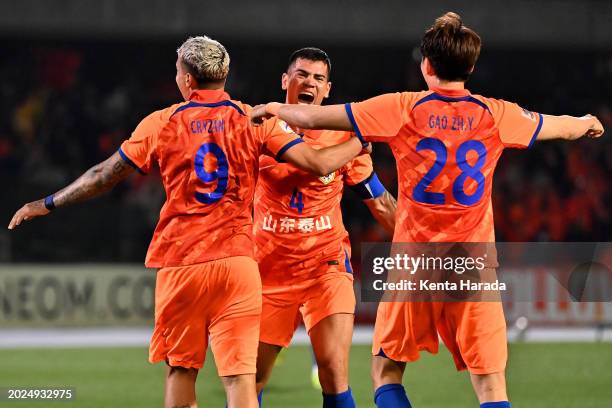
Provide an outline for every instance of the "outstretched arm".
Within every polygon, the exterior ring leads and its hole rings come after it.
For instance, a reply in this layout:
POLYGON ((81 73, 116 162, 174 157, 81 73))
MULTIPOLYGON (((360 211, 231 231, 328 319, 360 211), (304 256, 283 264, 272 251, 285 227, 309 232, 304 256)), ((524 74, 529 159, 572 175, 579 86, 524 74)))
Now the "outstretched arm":
POLYGON ((354 131, 353 126, 349 118, 344 105, 329 105, 325 106, 315 105, 304 105, 284 104, 273 102, 265 105, 257 105, 251 112, 251 119, 254 124, 261 124, 261 120, 276 116, 293 126, 305 129, 324 129, 335 130, 354 131))
POLYGON ((600 137, 604 131, 603 124, 594 116, 590 115, 586 115, 582 117, 543 115, 543 119, 542 128, 536 140, 564 139, 569 140, 574 140, 584 136, 594 138, 600 137))
POLYGON ((82 202, 97 196, 109 190, 119 182, 135 171, 117 152, 108 159, 92 167, 71 184, 49 197, 32 202, 26 204, 15 213, 8 227, 11 231, 23 221, 27 221, 39 216, 46 215, 54 208, 82 202))

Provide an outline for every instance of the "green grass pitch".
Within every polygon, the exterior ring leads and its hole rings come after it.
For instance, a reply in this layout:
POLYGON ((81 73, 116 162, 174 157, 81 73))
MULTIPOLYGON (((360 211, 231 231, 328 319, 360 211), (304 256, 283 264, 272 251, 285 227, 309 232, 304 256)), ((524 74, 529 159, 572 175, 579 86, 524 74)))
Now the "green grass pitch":
MULTIPOLYGON (((40 386, 75 387, 76 399, 70 402, 0 402, 1 407, 80 407, 84 408, 111 407, 162 407, 163 379, 163 365, 150 365, 146 360, 148 351, 144 348, 93 348, 89 349, 0 350, 0 387, 31 387, 40 386)), ((612 408, 612 345, 608 343, 511 344, 508 371, 509 392, 514 407, 557 408, 612 408)), ((420 361, 408 365, 404 383, 414 407, 443 408, 473 408, 478 406, 466 374, 456 372, 447 352, 443 349, 439 355, 433 356, 424 353, 420 361)), ((272 379, 264 395, 264 408, 321 407, 320 392, 312 388, 310 381, 310 350, 303 346, 294 346, 284 353, 282 363, 276 366, 272 379)), ((369 346, 354 346, 351 356, 351 383, 358 407, 373 407, 369 378, 369 346)), ((206 365, 198 379, 197 390, 200 407, 223 407, 225 398, 210 355, 206 365)))

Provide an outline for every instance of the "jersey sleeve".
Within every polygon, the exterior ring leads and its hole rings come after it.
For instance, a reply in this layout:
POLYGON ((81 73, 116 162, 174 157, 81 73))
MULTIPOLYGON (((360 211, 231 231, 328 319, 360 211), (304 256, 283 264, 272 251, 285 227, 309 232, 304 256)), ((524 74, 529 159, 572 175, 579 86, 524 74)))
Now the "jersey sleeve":
POLYGON ((124 141, 119 149, 119 153, 124 160, 142 174, 146 174, 154 160, 156 148, 156 142, 159 134, 164 127, 168 120, 165 115, 165 111, 155 111, 140 122, 128 140, 124 141))
POLYGON ((502 100, 490 99, 488 101, 495 121, 498 128, 501 141, 505 147, 518 148, 528 148, 534 143, 542 127, 543 121, 543 116, 539 113, 532 112, 521 107, 517 104, 502 100))
POLYGON ((359 155, 346 165, 345 177, 345 184, 351 188, 361 199, 365 200, 379 197, 385 192, 385 188, 380 181, 377 175, 374 171, 371 156, 365 153, 359 155))
POLYGON ((357 136, 363 141, 373 141, 388 142, 390 138, 395 137, 404 124, 410 121, 408 108, 411 98, 410 93, 406 92, 404 93, 394 93, 377 96, 358 103, 349 103, 345 104, 345 108, 350 121, 357 136))
POLYGON ((345 184, 349 186, 353 186, 361 182, 367 178, 371 175, 373 171, 373 167, 372 160, 370 154, 365 153, 361 153, 345 165, 345 184))
POLYGON ((259 127, 262 131, 263 153, 273 157, 278 161, 281 161, 281 157, 292 147, 300 143, 303 143, 303 139, 292 130, 284 121, 274 118, 265 121, 263 126, 259 127))

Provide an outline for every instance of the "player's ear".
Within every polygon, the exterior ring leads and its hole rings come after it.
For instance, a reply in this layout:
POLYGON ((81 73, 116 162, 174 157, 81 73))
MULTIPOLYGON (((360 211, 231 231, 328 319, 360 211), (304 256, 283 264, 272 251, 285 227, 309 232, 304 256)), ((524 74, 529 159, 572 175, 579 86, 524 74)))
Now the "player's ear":
POLYGON ((288 86, 289 78, 287 73, 283 73, 281 79, 281 88, 286 91, 288 88, 288 86))
POLYGON ((324 98, 328 98, 329 96, 332 84, 331 82, 327 82, 326 86, 325 95, 324 93, 324 98))
POLYGON ((425 73, 429 76, 436 76, 436 74, 428 58, 424 57, 423 60, 423 66, 425 73))
POLYGON ((197 81, 195 79, 190 73, 186 73, 184 77, 185 85, 187 89, 194 89, 198 87, 197 81))

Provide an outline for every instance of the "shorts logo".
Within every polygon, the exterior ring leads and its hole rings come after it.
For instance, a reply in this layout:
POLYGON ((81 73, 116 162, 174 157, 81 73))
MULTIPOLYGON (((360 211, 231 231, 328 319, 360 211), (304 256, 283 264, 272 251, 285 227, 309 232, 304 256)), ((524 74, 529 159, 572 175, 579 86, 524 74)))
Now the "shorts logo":
POLYGON ((333 172, 325 176, 319 177, 319 179, 322 183, 326 185, 331 183, 335 178, 335 172, 333 172))

